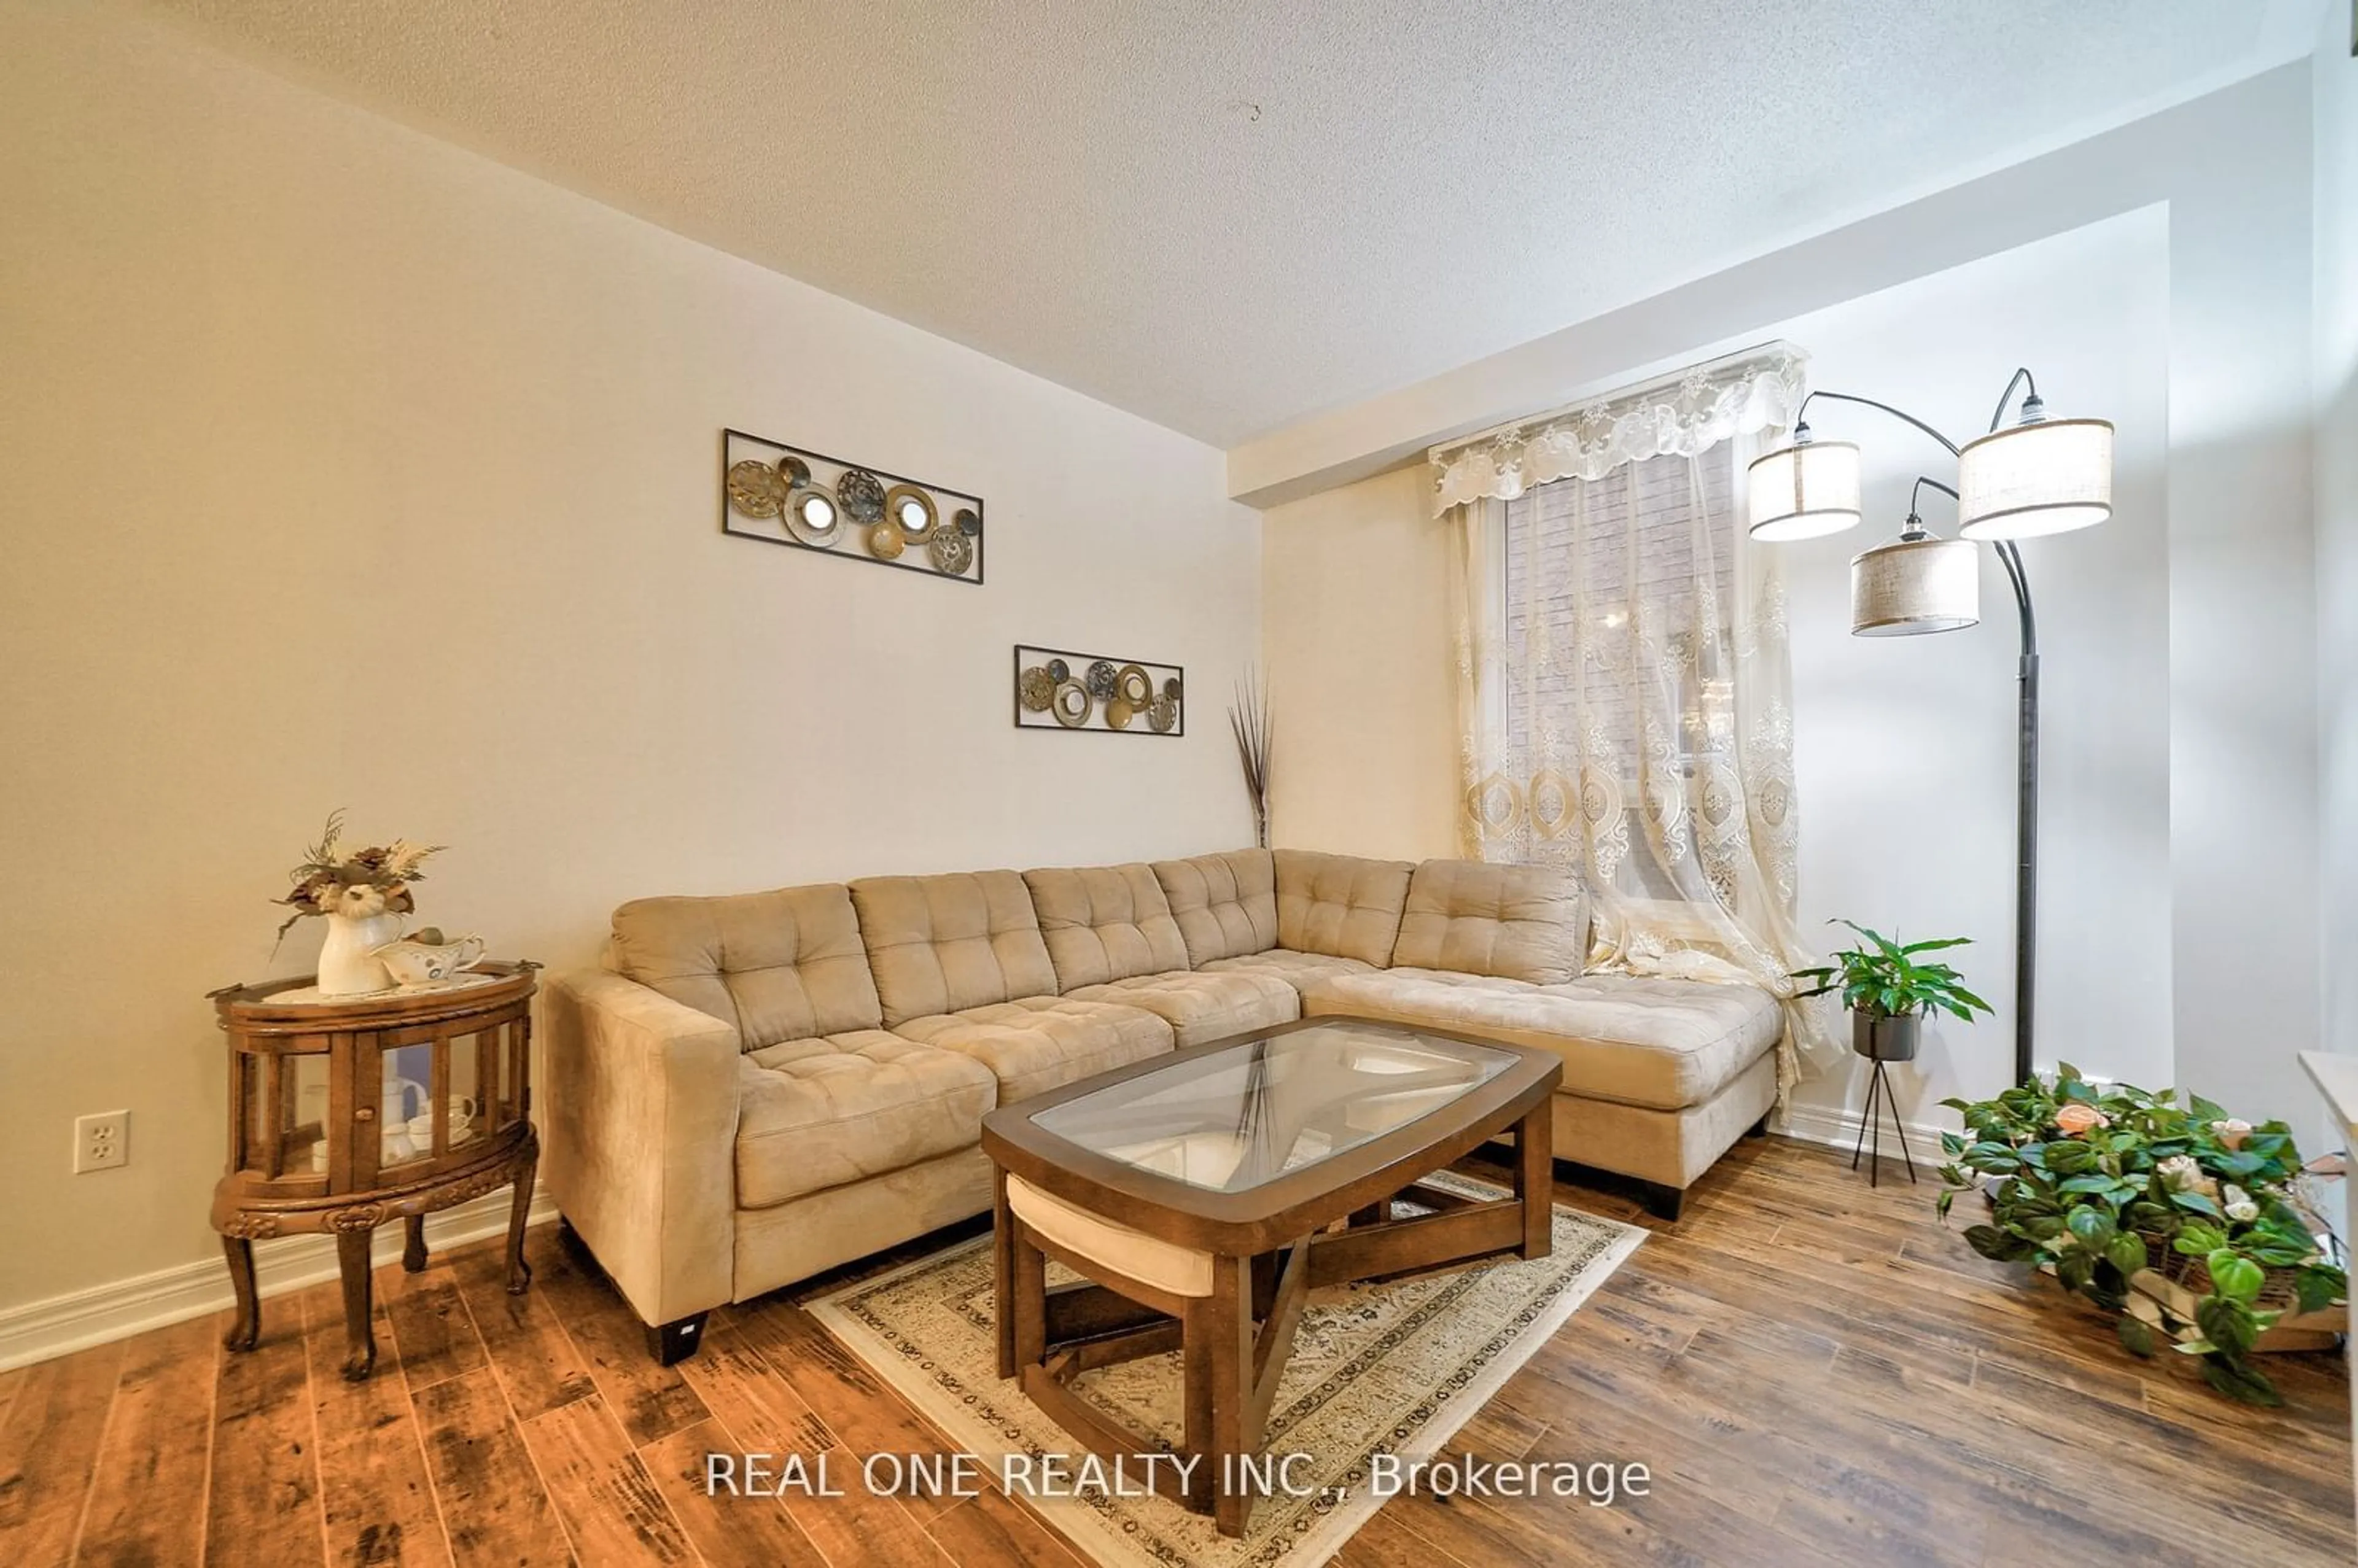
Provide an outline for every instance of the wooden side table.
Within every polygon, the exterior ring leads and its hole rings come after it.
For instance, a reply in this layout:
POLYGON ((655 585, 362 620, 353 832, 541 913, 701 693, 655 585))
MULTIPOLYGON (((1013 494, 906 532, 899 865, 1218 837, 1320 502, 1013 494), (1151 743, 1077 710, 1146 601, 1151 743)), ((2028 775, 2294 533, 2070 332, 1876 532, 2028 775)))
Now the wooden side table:
POLYGON ((537 964, 493 961, 433 988, 321 999, 308 979, 230 988, 211 994, 229 1044, 229 1163, 211 1204, 211 1226, 222 1234, 237 1300, 227 1347, 250 1351, 258 1340, 259 1316, 252 1245, 257 1238, 327 1232, 336 1236, 349 1345, 344 1377, 360 1381, 373 1372, 371 1243, 375 1227, 397 1217, 406 1225, 403 1266, 413 1273, 426 1267, 423 1216, 514 1184, 509 1234, 509 1292, 522 1294, 531 1280, 522 1249, 539 1149, 529 1114, 530 1006, 537 964))

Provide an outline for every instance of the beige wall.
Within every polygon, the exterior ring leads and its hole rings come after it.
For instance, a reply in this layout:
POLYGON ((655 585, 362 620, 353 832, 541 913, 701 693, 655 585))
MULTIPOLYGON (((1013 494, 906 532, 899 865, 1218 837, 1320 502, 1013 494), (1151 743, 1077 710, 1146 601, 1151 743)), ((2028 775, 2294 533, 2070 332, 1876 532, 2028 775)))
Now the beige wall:
POLYGON ((1271 509, 1262 517, 1263 602, 1282 608, 1265 618, 1263 635, 1273 714, 1272 843, 1407 860, 1456 854, 1457 758, 1448 737, 1455 735, 1455 675, 1446 593, 1446 532, 1430 515, 1428 470, 1420 464, 1271 509))
POLYGON ((1217 452, 955 346, 306 91, 105 8, 0 1, 0 1307, 217 1255, 203 1216, 222 1156, 223 1069, 205 990, 308 968, 316 924, 271 952, 285 871, 330 807, 348 806, 362 841, 402 833, 451 845, 420 889, 420 916, 560 968, 591 961, 612 905, 638 893, 743 889, 881 871, 1103 860, 1232 847, 1250 831, 1221 713, 1232 680, 1257 648, 1257 523, 1224 498, 1217 452), (979 590, 725 538, 717 530, 719 430, 730 424, 979 492, 990 503, 989 586, 979 590), (1015 732, 1010 722, 1009 645, 1021 639, 1185 664, 1198 701, 1183 741, 1015 732), (134 1113, 128 1168, 69 1175, 70 1119, 124 1106, 134 1113))

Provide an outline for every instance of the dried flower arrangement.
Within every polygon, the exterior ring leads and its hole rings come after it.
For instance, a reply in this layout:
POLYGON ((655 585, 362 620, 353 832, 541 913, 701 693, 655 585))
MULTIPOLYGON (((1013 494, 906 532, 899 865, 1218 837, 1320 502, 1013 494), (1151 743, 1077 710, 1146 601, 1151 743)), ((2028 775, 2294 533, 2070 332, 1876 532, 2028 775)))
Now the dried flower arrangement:
POLYGON ((1250 666, 1238 683, 1236 698, 1230 711, 1232 731, 1254 816, 1257 847, 1267 849, 1270 841, 1270 776, 1273 735, 1266 681, 1250 666))
POLYGON ((275 902, 295 910, 277 929, 280 939, 303 917, 330 914, 365 918, 384 914, 408 914, 416 907, 408 884, 422 879, 421 862, 444 846, 420 846, 400 838, 388 846, 373 846, 343 855, 340 849, 344 813, 340 808, 328 818, 319 842, 305 849, 303 860, 289 874, 292 888, 287 896, 275 902))

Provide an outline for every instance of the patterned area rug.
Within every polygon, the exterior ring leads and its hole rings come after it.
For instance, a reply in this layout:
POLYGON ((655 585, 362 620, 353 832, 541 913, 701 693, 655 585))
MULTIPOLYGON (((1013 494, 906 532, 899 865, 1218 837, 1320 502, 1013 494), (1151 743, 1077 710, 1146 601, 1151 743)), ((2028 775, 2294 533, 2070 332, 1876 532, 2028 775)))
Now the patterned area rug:
MULTIPOLYGON (((1268 1427, 1266 1452, 1312 1455, 1294 1474, 1309 1496, 1273 1496, 1258 1501, 1243 1541, 1220 1538, 1210 1520, 1158 1496, 1083 1495, 1025 1499, 1088 1557, 1111 1568, 1315 1568, 1382 1504, 1368 1487, 1369 1455, 1381 1450, 1409 1460, 1432 1456, 1644 1238, 1644 1230, 1559 1206, 1553 1210, 1553 1252, 1544 1260, 1509 1261, 1421 1280, 1320 1289, 1306 1303, 1268 1427)), ((1082 1454, 1081 1445, 996 1373, 991 1255, 986 1235, 807 1303, 825 1325, 996 1476, 1008 1454, 1082 1454)), ((1075 1388, 1125 1423, 1175 1444, 1182 1433, 1179 1357, 1174 1352, 1084 1374, 1075 1388)), ((1479 1183, 1447 1174, 1432 1180, 1479 1198, 1503 1195, 1479 1183)))

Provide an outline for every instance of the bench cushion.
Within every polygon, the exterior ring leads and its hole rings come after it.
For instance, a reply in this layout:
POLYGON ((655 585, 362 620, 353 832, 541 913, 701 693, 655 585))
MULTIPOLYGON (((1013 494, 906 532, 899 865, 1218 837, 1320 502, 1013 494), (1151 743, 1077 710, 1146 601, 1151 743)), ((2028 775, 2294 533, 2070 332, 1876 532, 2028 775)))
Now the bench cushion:
POLYGON ((1007 1180, 1008 1207, 1040 1236, 1083 1258, 1097 1262, 1116 1277, 1137 1281, 1176 1296, 1207 1297, 1213 1289, 1213 1261, 1210 1253, 1181 1247, 1098 1215, 1011 1175, 1007 1180))
POLYGON ((1188 968, 1199 968, 1211 960, 1264 952, 1277 944, 1277 910, 1272 852, 1256 849, 1153 862, 1152 868, 1163 890, 1186 947, 1188 968))
POLYGON ((1006 1002, 1015 997, 1053 996, 1059 988, 1026 883, 1012 871, 857 880, 849 887, 886 1028, 896 1028, 904 1021, 1006 1002))
POLYGON ((1107 867, 1036 870, 1023 872, 1061 992, 1189 967, 1188 952, 1154 871, 1143 862, 1107 867))
POLYGON ((811 1193, 911 1166, 978 1142, 981 1118, 996 1104, 997 1082, 987 1068, 968 1057, 872 1029, 776 1044, 741 1057, 739 1123, 736 1142, 737 1205, 743 1208, 763 1208, 811 1193))
POLYGON ((1173 1026, 1178 1047, 1185 1048, 1227 1036, 1292 1022, 1300 1014, 1299 991, 1283 978, 1266 969, 1238 969, 1223 972, 1174 971, 1134 977, 1067 993, 1075 998, 1116 1002, 1152 1011, 1173 1026))
POLYGON ((735 1025, 745 1049, 880 1026, 883 1018, 851 898, 841 884, 820 884, 731 896, 648 898, 625 903, 612 915, 612 963, 621 974, 687 1006, 735 1025))
POLYGON ((1564 1063, 1560 1093, 1672 1111, 1707 1100, 1776 1045, 1783 1025, 1777 999, 1758 987, 1597 973, 1552 986, 1439 970, 1408 968, 1318 979, 1303 988, 1304 1016, 1345 1015, 1454 1030, 1554 1051, 1564 1063))
POLYGON ((1412 877, 1391 964, 1396 967, 1451 970, 1548 985, 1577 979, 1585 967, 1588 919, 1585 890, 1576 875, 1554 867, 1487 863, 1460 860, 1433 860, 1419 864, 1412 877))
POLYGON ((897 1033, 968 1056, 989 1069, 998 1081, 998 1104, 1009 1104, 1050 1088, 1173 1049, 1173 1026, 1151 1011, 1111 1002, 1050 996, 1034 996, 942 1014, 908 1019, 895 1026, 897 1033))
POLYGON ((1407 861, 1379 860, 1303 850, 1280 849, 1273 852, 1277 917, 1277 946, 1295 951, 1352 958, 1379 968, 1390 963, 1398 935, 1412 868, 1407 861))

